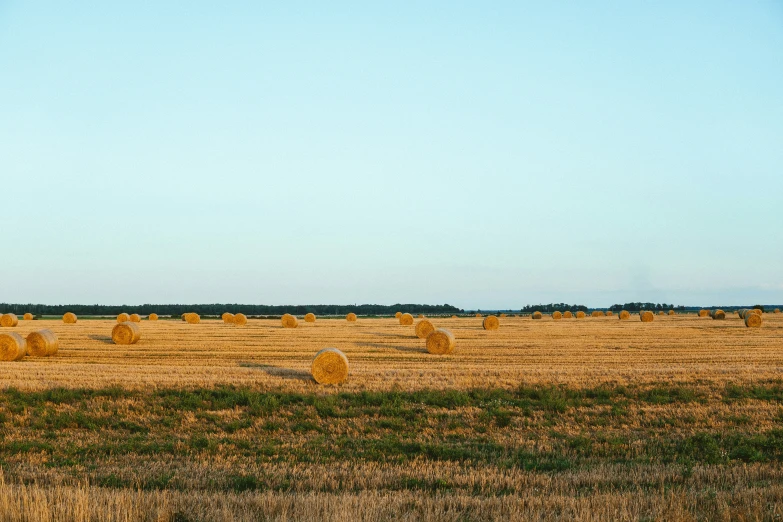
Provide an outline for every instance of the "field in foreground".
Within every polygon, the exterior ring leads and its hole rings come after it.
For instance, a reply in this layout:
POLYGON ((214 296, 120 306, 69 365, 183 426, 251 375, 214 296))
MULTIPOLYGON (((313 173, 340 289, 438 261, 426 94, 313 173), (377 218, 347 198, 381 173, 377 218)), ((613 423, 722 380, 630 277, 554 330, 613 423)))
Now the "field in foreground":
POLYGON ((777 520, 783 514, 783 317, 766 314, 762 329, 746 329, 736 317, 721 322, 689 316, 659 317, 651 324, 607 318, 559 321, 505 318, 497 332, 483 331, 480 319, 437 319, 436 324, 453 330, 459 344, 453 356, 430 356, 410 327, 399 326, 394 319, 361 320, 355 325, 327 319, 286 331, 274 321, 252 321, 243 328, 210 321, 197 325, 166 321, 144 322, 141 343, 125 348, 109 343, 112 321, 81 321, 74 326, 52 321, 22 322, 15 330, 21 333, 47 326, 59 333, 62 348, 57 358, 4 363, 0 381, 1 450, 0 520, 387 520, 392 518, 445 520, 528 519, 777 520), (349 382, 338 388, 316 386, 306 373, 313 354, 327 345, 342 349, 352 362, 349 382))

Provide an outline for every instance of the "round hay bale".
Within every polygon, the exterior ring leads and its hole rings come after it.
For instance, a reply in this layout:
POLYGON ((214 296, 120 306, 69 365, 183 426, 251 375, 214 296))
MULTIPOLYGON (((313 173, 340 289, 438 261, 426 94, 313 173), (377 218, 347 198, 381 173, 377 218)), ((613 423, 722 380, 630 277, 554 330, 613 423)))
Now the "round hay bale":
POLYGON ((120 313, 117 317, 117 323, 119 323, 126 322, 130 320, 130 318, 129 314, 125 313, 120 313))
POLYGON ((475 317, 482 317, 482 314, 481 313, 477 313, 476 312, 475 317))
POLYGON ((591 312, 591 317, 600 317, 603 315, 600 311, 594 310, 596 311, 591 312))
POLYGON ((27 347, 25 339, 17 333, 13 332, 7 333, 0 333, 0 360, 5 361, 17 361, 22 359, 26 355, 27 347))
POLYGON ((639 312, 641 322, 653 322, 654 320, 654 315, 652 311, 646 311, 644 310, 639 312))
POLYGON ((185 321, 189 324, 199 324, 200 322, 200 318, 199 314, 193 313, 186 313, 185 316, 185 321))
POLYGON ((726 315, 724 311, 719 309, 710 312, 710 318, 711 316, 713 320, 724 320, 726 315))
POLYGON ((750 309, 750 312, 757 314, 761 316, 763 315, 763 311, 757 308, 750 309))
POLYGON ((26 339, 28 350, 28 354, 32 356, 45 357, 54 355, 58 352, 59 346, 59 342, 57 336, 49 328, 35 332, 31 332, 26 339))
POLYGON ((403 313, 399 319, 400 325, 409 326, 414 324, 414 319, 412 315, 408 313, 403 313))
POLYGON ((70 312, 69 312, 63 315, 63 322, 66 324, 76 324, 78 319, 76 315, 70 312))
POLYGON ((452 315, 451 317, 452 319, 456 319, 459 318, 455 315, 452 315))
POLYGON ((27 321, 35 319, 32 313, 25 313, 23 317, 24 320, 27 321))
POLYGON ((552 314, 553 321, 554 320, 560 320, 563 316, 563 314, 559 311, 554 311, 552 314))
POLYGON ((118 345, 129 345, 137 343, 140 339, 141 335, 139 324, 128 321, 129 322, 120 323, 114 326, 111 336, 114 343, 118 345))
POLYGON ((136 313, 129 315, 129 320, 132 322, 139 323, 141 322, 141 318, 139 314, 134 314, 136 313))
POLYGON ((304 321, 309 323, 313 323, 316 322, 316 318, 315 314, 311 313, 307 313, 304 317, 304 321))
POLYGON ((709 310, 703 309, 698 312, 698 316, 701 317, 708 317, 710 314, 709 310))
POLYGON ((584 311, 577 311, 576 313, 576 317, 577 319, 581 319, 586 317, 586 315, 584 311))
POLYGON ((182 321, 186 321, 186 317, 188 314, 189 313, 185 313, 181 314, 181 317, 182 321))
POLYGON ((622 310, 619 314, 618 316, 619 320, 629 320, 630 318, 630 313, 626 310, 622 310))
POLYGON ((281 318, 281 323, 284 328, 296 328, 298 325, 298 321, 296 317, 290 314, 284 314, 281 318))
POLYGON ((658 315, 661 316, 665 315, 664 311, 660 311, 659 310, 658 315))
POLYGON ((761 315, 752 313, 748 313, 744 318, 744 322, 747 327, 760 327, 763 320, 761 315))
POLYGON ((499 320, 495 315, 490 315, 484 318, 482 323, 485 330, 499 330, 499 320))
POLYGON ((563 313, 563 317, 567 319, 572 318, 573 318, 573 315, 571 311, 564 311, 563 313))
POLYGON ((234 315, 233 320, 234 325, 241 326, 243 326, 247 324, 248 320, 246 316, 242 313, 238 313, 234 315))
POLYGON ((349 322, 355 322, 357 321, 357 317, 355 313, 348 313, 346 316, 346 320, 349 322))
POLYGON ((611 311, 607 311, 606 310, 605 315, 609 317, 613 316, 613 312, 611 311))
POLYGON ((395 318, 399 319, 401 317, 402 313, 403 312, 397 311, 395 314, 395 318))
POLYGON ((221 315, 222 321, 226 324, 234 324, 234 318, 235 318, 234 314, 227 312, 226 312, 221 315))
POLYGON ((674 310, 669 310, 668 313, 669 316, 673 316, 677 314, 676 313, 674 310))
POLYGON ((424 318, 424 315, 422 314, 418 314, 418 318, 424 318))
POLYGON ((455 339, 453 335, 450 331, 443 329, 436 329, 429 334, 426 340, 426 348, 429 353, 439 355, 449 354, 453 352, 455 347, 455 339))
POLYGON ((500 318, 504 318, 508 316, 507 315, 506 313, 500 313, 499 316, 500 318))
POLYGON ((531 318, 536 320, 541 319, 542 319, 543 315, 542 314, 540 311, 535 311, 531 316, 531 318))
POLYGON ((781 312, 782 311, 778 308, 775 308, 773 312, 775 314, 780 314, 781 312))
POLYGON ((335 348, 326 348, 319 351, 314 358, 311 367, 311 374, 316 382, 320 384, 338 384, 343 382, 347 379, 349 372, 349 365, 348 360, 344 353, 335 348))
POLYGON ((154 313, 150 313, 152 314, 149 314, 148 319, 150 321, 156 321, 159 319, 158 314, 154 313))
POLYGON ((426 319, 422 319, 416 324, 415 328, 415 332, 416 336, 422 339, 426 339, 431 332, 435 330, 434 325, 430 321, 426 319))
POLYGON ((0 315, 0 327, 16 327, 18 324, 18 317, 12 313, 0 315))

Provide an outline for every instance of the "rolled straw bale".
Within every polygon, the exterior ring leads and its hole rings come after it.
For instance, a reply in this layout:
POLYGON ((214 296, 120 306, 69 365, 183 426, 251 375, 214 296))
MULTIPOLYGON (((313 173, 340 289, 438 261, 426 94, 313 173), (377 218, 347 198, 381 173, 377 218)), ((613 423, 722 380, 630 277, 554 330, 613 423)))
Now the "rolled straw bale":
POLYGON ((630 314, 627 310, 623 310, 619 313, 618 318, 621 320, 629 320, 630 318, 630 314))
POLYGON ((149 314, 148 319, 150 321, 156 321, 159 319, 158 314, 154 313, 150 313, 152 314, 149 314))
POLYGON ((181 314, 181 317, 182 321, 186 321, 186 317, 188 314, 189 313, 185 313, 181 314))
POLYGON ((484 318, 482 323, 485 330, 499 330, 499 320, 495 315, 490 315, 484 318))
POLYGON ((566 310, 566 311, 563 312, 563 317, 567 319, 573 317, 573 315, 571 311, 566 310))
POLYGON ((0 360, 5 361, 17 361, 22 359, 26 355, 27 345, 25 339, 17 333, 13 332, 7 333, 0 333, 0 360))
POLYGON ((55 333, 48 329, 32 332, 26 338, 28 350, 28 354, 32 356, 43 357, 55 355, 58 351, 59 347, 59 342, 55 333))
POLYGON ((748 313, 748 309, 738 309, 736 312, 741 319, 744 319, 746 314, 748 313))
POLYGON ((750 309, 751 313, 755 313, 761 316, 763 315, 763 311, 762 310, 757 308, 752 308, 754 309, 750 309))
POLYGON ((395 318, 399 319, 401 317, 402 313, 403 312, 397 311, 395 314, 395 318))
POLYGON ((499 316, 500 318, 504 318, 508 316, 507 315, 506 313, 500 313, 499 316))
POLYGON ((773 313, 778 314, 782 313, 780 312, 782 311, 778 308, 775 308, 773 312, 773 313))
POLYGON ((542 319, 542 313, 539 311, 534 311, 532 315, 531 316, 532 319, 537 319, 535 320, 542 319))
POLYGON ((338 384, 343 382, 347 379, 349 371, 349 365, 347 357, 339 350, 335 348, 326 348, 319 351, 314 358, 311 367, 311 374, 316 382, 320 384, 338 384))
POLYGON ((115 325, 112 331, 112 341, 118 345, 129 345, 137 343, 140 339, 141 335, 141 330, 138 324, 133 322, 127 321, 129 322, 120 323, 115 325))
POLYGON ((32 313, 25 313, 23 317, 24 320, 27 321, 35 319, 32 313))
POLYGON ((63 315, 63 322, 66 324, 75 324, 78 320, 76 315, 70 312, 67 313, 63 315))
POLYGON ((129 314, 125 313, 119 313, 117 317, 117 323, 119 323, 126 322, 130 320, 130 318, 129 314))
POLYGON ((357 321, 357 317, 355 313, 348 313, 346 316, 346 320, 349 322, 355 322, 357 321))
POLYGON ((0 326, 5 327, 16 327, 18 324, 18 317, 12 313, 0 315, 0 326))
POLYGON ((559 320, 562 318, 563 314, 559 311, 554 311, 552 314, 553 321, 554 320, 559 320))
POLYGON ((719 309, 711 311, 710 316, 711 316, 713 320, 724 320, 725 318, 725 312, 722 310, 719 309))
POLYGON ((193 313, 186 313, 185 316, 185 321, 189 324, 199 324, 200 322, 200 318, 199 314, 193 313))
POLYGON ((611 311, 607 311, 606 310, 605 315, 610 317, 613 316, 613 312, 611 311))
POLYGON ((242 313, 238 313, 234 315, 233 319, 233 323, 238 326, 243 326, 247 324, 248 320, 246 316, 242 313))
POLYGON ((592 312, 591 313, 591 317, 600 317, 603 315, 601 311, 596 310, 592 312))
POLYGON ((129 320, 132 322, 138 323, 141 322, 141 318, 139 314, 134 314, 136 313, 129 315, 129 320))
POLYGON ((222 321, 223 319, 224 324, 234 324, 234 314, 227 312, 226 312, 221 315, 222 321))
POLYGON ((455 347, 455 339, 452 333, 445 329, 436 329, 431 333, 429 334, 426 340, 426 348, 429 353, 438 355, 449 354, 453 352, 455 347))
POLYGON ((586 315, 584 311, 577 311, 576 313, 576 317, 577 319, 581 319, 586 317, 586 315))
POLYGON ((311 313, 307 313, 304 317, 304 321, 309 323, 313 323, 316 322, 316 318, 315 314, 311 313))
POLYGON ((644 310, 640 312, 640 318, 641 322, 653 322, 654 320, 654 315, 652 311, 648 311, 644 310))
POLYGON ((281 318, 281 323, 284 328, 296 328, 298 325, 298 321, 296 317, 290 314, 284 314, 281 318))
POLYGON ((412 315, 408 313, 403 313, 400 317, 399 321, 401 325, 409 326, 414 324, 414 319, 412 315))
POLYGON ((703 309, 698 312, 698 316, 701 317, 708 317, 710 314, 709 310, 703 309))
POLYGON ((664 311, 660 311, 659 310, 658 315, 661 316, 665 315, 664 311))
POLYGON ((418 318, 424 318, 424 315, 422 314, 418 314, 418 318))
POLYGON ((451 317, 452 319, 456 319, 459 318, 455 315, 452 315, 451 317))
POLYGON ((761 327, 763 319, 761 315, 752 313, 748 313, 744 318, 744 322, 747 327, 761 327))
POLYGON ((673 310, 669 310, 668 313, 669 316, 672 316, 676 314, 677 313, 673 310))
POLYGON ((426 339, 431 332, 435 330, 434 326, 430 321, 426 319, 422 319, 416 324, 415 328, 415 332, 416 336, 422 339, 426 339))
POLYGON ((477 313, 476 312, 475 317, 482 317, 482 314, 481 313, 477 313))

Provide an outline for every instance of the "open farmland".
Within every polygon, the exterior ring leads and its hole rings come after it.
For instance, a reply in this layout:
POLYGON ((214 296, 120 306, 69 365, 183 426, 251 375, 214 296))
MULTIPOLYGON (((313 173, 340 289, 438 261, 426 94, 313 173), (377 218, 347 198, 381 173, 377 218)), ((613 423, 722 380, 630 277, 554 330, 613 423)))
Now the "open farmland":
POLYGON ((285 330, 277 320, 251 320, 242 328, 213 319, 190 325, 180 321, 142 321, 140 343, 121 347, 111 343, 113 320, 81 320, 69 326, 60 320, 22 321, 12 330, 23 335, 46 326, 58 334, 61 348, 57 356, 1 365, 2 477, 0 520, 190 520, 391 519, 473 520, 544 519, 774 520, 783 517, 783 315, 765 314, 762 328, 747 328, 734 313, 722 321, 688 315, 656 317, 652 323, 606 317, 561 320, 506 317, 497 331, 484 331, 481 318, 432 318, 434 325, 453 331, 457 344, 453 355, 429 355, 411 326, 399 326, 397 319, 322 319, 285 330), (349 380, 339 387, 319 386, 308 375, 313 354, 328 345, 341 349, 351 362, 349 380))

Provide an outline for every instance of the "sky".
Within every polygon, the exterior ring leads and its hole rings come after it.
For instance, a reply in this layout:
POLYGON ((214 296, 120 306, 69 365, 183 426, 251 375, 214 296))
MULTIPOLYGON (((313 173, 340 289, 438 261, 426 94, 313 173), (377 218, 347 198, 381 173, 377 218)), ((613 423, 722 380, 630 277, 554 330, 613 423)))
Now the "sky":
POLYGON ((527 304, 565 302, 597 307, 640 300, 685 305, 783 303, 783 3, 778 1, 548 2, 34 2, 0 0, 0 302, 62 304, 222 303, 284 304, 447 303, 467 309, 519 308, 527 304))

